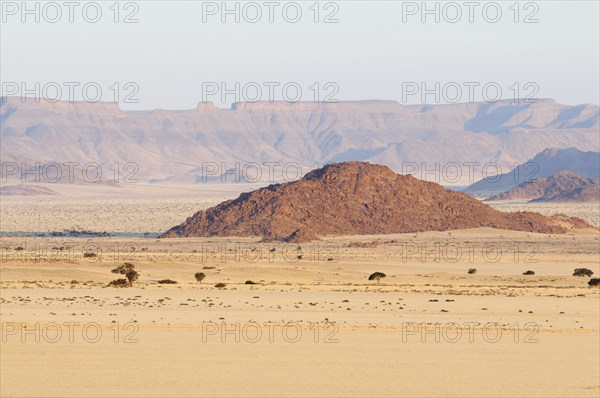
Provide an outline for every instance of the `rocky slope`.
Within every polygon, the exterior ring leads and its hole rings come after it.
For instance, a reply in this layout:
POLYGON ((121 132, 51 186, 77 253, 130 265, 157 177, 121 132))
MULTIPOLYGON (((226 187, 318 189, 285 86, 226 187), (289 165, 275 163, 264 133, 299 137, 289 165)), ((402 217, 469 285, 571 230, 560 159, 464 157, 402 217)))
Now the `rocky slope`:
POLYGON ((584 177, 595 179, 600 179, 600 153, 593 151, 582 151, 576 148, 547 148, 534 157, 515 168, 509 172, 483 179, 473 184, 463 191, 475 196, 487 196, 502 193, 520 184, 529 182, 535 179, 551 176, 561 171, 566 170, 573 171, 584 177))
POLYGON ((237 199, 224 202, 205 211, 199 211, 183 223, 166 232, 163 237, 214 236, 261 236, 267 239, 283 239, 297 242, 299 237, 305 236, 307 241, 325 235, 378 234, 449 230, 482 227, 549 233, 564 233, 570 228, 588 227, 584 220, 562 217, 549 218, 532 212, 503 213, 463 193, 448 190, 437 184, 398 174, 384 166, 360 162, 335 163, 311 172, 298 181, 273 185, 240 195, 237 199))
POLYGON ((486 200, 491 201, 507 200, 518 201, 545 202, 600 202, 600 180, 587 178, 571 171, 562 171, 549 177, 537 179, 523 183, 503 193, 491 196, 486 200))

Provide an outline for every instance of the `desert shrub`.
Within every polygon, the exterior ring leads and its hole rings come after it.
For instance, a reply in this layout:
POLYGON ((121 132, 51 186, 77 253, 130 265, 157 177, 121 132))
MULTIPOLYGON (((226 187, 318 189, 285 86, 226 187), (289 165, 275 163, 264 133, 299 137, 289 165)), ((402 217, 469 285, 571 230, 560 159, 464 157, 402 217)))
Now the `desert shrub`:
POLYGON ((226 287, 226 284, 224 283, 218 283, 214 286, 217 288, 222 288, 226 287))
POLYGON ((108 286, 119 287, 126 287, 130 286, 130 285, 127 279, 121 278, 109 282, 108 286))
POLYGON ((83 255, 84 258, 92 258, 97 257, 97 254, 92 252, 84 252, 83 255))
POLYGON ((213 266, 204 266, 203 269, 214 269, 217 267, 213 266))
POLYGON ((376 272, 372 274, 371 274, 368 279, 369 281, 376 280, 380 283, 380 279, 386 277, 386 274, 385 274, 381 272, 376 272))
POLYGON ((471 268, 468 270, 468 274, 476 274, 477 271, 476 268, 471 268))
POLYGON ((139 276, 139 273, 134 269, 135 265, 131 263, 127 262, 125 262, 125 263, 119 266, 112 270, 111 271, 112 273, 121 274, 125 275, 129 284, 129 286, 132 286, 133 282, 137 280, 139 276))
POLYGON ((600 278, 592 278, 588 283, 589 286, 600 286, 600 278))
POLYGON ((583 268, 576 268, 573 273, 573 276, 581 276, 590 277, 593 275, 593 271, 589 270, 591 269, 583 268))
POLYGON ((528 271, 523 272, 523 275, 535 275, 535 272, 531 270, 526 270, 528 271))
POLYGON ((248 280, 244 283, 248 285, 253 285, 257 283, 255 282, 252 281, 252 280, 248 280))
POLYGON ((21 246, 19 246, 14 249, 17 251, 22 251, 25 249, 21 246))
POLYGON ((206 275, 205 274, 201 272, 197 272, 196 274, 195 272, 195 278, 197 282, 201 282, 205 279, 206 275))
POLYGON ((177 282, 173 280, 169 279, 163 279, 158 281, 156 281, 160 284, 177 284, 177 282))

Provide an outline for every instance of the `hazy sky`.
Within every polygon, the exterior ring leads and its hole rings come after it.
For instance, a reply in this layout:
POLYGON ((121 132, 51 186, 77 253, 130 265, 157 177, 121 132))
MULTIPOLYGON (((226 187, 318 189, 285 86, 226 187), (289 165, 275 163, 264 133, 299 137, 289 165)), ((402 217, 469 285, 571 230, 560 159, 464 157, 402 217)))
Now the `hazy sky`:
POLYGON ((222 108, 237 100, 269 99, 271 89, 276 99, 281 99, 286 84, 288 101, 297 98, 296 91, 300 87, 303 100, 317 100, 387 99, 407 103, 463 102, 497 98, 499 88, 502 98, 533 96, 554 99, 564 104, 599 103, 600 80, 599 1, 525 1, 473 2, 472 8, 464 2, 427 2, 427 7, 434 13, 423 15, 422 2, 381 1, 291 2, 227 2, 228 9, 238 9, 240 21, 236 23, 234 14, 222 15, 222 2, 180 1, 148 1, 120 2, 118 16, 113 1, 79 3, 73 10, 73 23, 69 23, 69 8, 59 1, 50 6, 38 2, 39 19, 36 23, 36 2, 27 2, 33 14, 23 14, 21 2, 2 1, 0 76, 4 96, 24 83, 33 90, 37 81, 54 98, 56 85, 62 87, 61 99, 69 99, 68 81, 80 84, 72 89, 77 99, 81 99, 83 85, 90 82, 87 99, 93 99, 96 86, 102 89, 102 100, 111 101, 118 90, 122 109, 193 109, 204 97, 222 108), (222 82, 234 92, 221 99, 222 82), (128 95, 139 103, 124 102, 124 96, 128 95), (431 90, 427 96, 421 97, 422 88, 431 90), (123 23, 127 16, 137 23, 123 23), (97 7, 103 14, 96 19, 97 7), (274 21, 269 23, 269 10, 274 21), (296 18, 298 8, 303 14, 296 18))

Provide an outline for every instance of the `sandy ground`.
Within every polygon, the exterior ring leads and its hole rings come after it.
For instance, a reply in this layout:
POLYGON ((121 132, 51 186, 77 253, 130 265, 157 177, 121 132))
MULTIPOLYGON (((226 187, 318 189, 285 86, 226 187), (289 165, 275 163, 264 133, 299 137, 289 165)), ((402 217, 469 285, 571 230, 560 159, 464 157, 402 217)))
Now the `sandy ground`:
POLYGON ((145 233, 163 232, 171 227, 180 223, 197 211, 210 207, 228 199, 236 197, 241 193, 259 188, 257 184, 200 184, 192 186, 155 186, 140 184, 123 184, 116 187, 94 186, 94 184, 81 185, 69 184, 39 184, 56 191, 61 195, 15 196, 0 196, 0 231, 48 232, 52 231, 75 230, 145 233))
POLYGON ((558 235, 544 235, 485 229, 474 230, 378 236, 333 237, 309 244, 291 245, 256 243, 257 239, 147 239, 99 238, 89 239, 1 237, 2 261, 0 268, 0 316, 2 330, 0 395, 4 396, 173 396, 571 396, 600 396, 600 289, 587 286, 588 278, 571 276, 574 268, 585 267, 600 275, 599 232, 558 235), (126 261, 133 262, 141 276, 130 289, 105 286, 117 276, 109 270, 126 261), (380 283, 366 280, 375 270, 388 274, 380 283), (207 275, 200 284, 193 279, 197 271, 207 275), (353 242, 379 242, 371 247, 359 247, 353 242), (179 282, 168 286, 157 281, 166 278, 179 282), (477 274, 467 275, 468 268, 477 268, 477 274), (521 275, 526 270, 536 271, 534 276, 521 275))

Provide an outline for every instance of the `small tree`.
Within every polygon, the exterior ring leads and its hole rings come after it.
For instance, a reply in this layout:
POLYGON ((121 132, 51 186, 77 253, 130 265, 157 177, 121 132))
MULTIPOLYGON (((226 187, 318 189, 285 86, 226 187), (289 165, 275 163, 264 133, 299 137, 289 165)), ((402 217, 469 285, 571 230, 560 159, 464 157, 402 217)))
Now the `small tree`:
POLYGON ((528 271, 523 272, 523 275, 535 275, 535 272, 531 270, 526 270, 528 271))
POLYGON ((132 286, 133 282, 137 280, 139 276, 139 273, 134 269, 135 265, 131 263, 127 262, 125 262, 125 263, 110 271, 113 273, 125 275, 126 278, 130 287, 132 286))
POLYGON ((197 282, 201 282, 205 279, 206 275, 205 274, 201 272, 197 272, 196 274, 195 272, 195 278, 197 282))
POLYGON ((477 271, 476 268, 471 268, 468 270, 468 274, 476 274, 477 271))
POLYGON ((583 268, 576 268, 573 273, 573 276, 581 276, 590 277, 593 275, 593 271, 589 270, 591 269, 583 268))
POLYGON ((369 281, 376 280, 377 280, 378 284, 380 283, 380 279, 386 277, 386 274, 385 274, 381 272, 376 272, 372 274, 371 274, 368 279, 369 281))
POLYGON ((600 286, 600 278, 592 278, 588 283, 589 286, 600 286))

